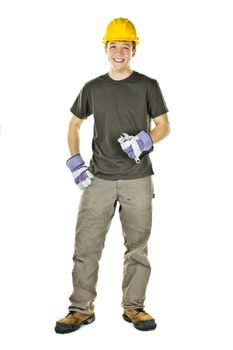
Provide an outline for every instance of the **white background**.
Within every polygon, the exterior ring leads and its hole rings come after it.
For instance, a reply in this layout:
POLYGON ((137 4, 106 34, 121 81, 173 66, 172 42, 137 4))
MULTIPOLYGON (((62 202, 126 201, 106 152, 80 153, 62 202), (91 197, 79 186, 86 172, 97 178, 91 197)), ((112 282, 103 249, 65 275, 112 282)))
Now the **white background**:
MULTIPOLYGON (((1 178, 0 188, 1 208, 1 240, 0 244, 1 288, 0 308, 1 338, 5 349, 21 348, 28 349, 100 348, 167 349, 232 349, 232 294, 232 197, 232 61, 232 17, 229 1, 167 1, 49 1, 18 1, 1 1, 0 14, 1 52, 0 76, 1 92, 0 114, 1 122, 0 152, 1 178), (95 306, 96 322, 68 335, 57 335, 54 330, 55 321, 66 315, 72 288, 71 277, 74 230, 80 194, 65 163, 68 157, 67 130, 71 114, 69 110, 83 84, 87 81, 107 72, 109 68, 101 40, 107 25, 112 19, 120 16, 129 18, 135 25, 141 42, 131 63, 131 68, 158 80, 168 106, 171 135, 156 145, 151 158, 155 174, 154 179, 155 192, 152 233, 149 243, 149 255, 152 267, 151 279, 147 289, 146 310, 154 316, 159 326, 154 332, 140 332, 122 320, 121 291, 124 246, 117 209, 108 233, 101 261, 95 306)), ((87 164, 90 160, 94 118, 90 117, 83 123, 81 137, 81 153, 87 164)))

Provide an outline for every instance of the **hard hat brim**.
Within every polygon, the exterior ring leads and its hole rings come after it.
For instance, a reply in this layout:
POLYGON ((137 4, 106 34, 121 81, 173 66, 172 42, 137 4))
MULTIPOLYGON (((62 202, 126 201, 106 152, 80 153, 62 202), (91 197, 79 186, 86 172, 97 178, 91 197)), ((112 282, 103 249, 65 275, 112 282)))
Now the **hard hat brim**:
POLYGON ((120 38, 118 37, 116 38, 110 38, 106 39, 104 38, 102 39, 102 43, 104 44, 109 41, 130 41, 130 42, 134 41, 136 44, 137 45, 138 45, 140 41, 139 40, 139 39, 124 38, 120 38))

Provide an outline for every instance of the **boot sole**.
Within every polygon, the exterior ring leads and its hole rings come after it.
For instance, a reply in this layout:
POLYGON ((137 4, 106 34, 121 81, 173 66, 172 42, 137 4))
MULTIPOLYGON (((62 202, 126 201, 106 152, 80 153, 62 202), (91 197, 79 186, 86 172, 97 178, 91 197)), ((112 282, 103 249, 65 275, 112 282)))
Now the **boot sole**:
POLYGON ((122 315, 124 320, 128 322, 133 323, 134 327, 139 330, 144 331, 150 330, 154 330, 156 327, 157 326, 154 320, 151 320, 141 321, 137 323, 136 324, 132 322, 132 320, 126 315, 124 314, 122 315))
POLYGON ((94 322, 95 318, 95 316, 90 317, 90 318, 83 321, 78 325, 71 325, 59 323, 57 321, 55 328, 54 327, 55 332, 61 334, 70 333, 75 331, 79 329, 82 325, 86 325, 91 323, 94 322))

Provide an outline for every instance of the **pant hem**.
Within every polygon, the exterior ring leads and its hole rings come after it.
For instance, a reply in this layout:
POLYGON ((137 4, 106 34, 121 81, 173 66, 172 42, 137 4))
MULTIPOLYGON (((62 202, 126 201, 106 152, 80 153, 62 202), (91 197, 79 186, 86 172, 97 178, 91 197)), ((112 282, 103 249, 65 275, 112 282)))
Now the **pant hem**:
POLYGON ((94 310, 92 311, 83 310, 83 309, 76 307, 70 306, 69 308, 68 306, 68 311, 72 311, 79 312, 83 314, 94 314, 94 310))

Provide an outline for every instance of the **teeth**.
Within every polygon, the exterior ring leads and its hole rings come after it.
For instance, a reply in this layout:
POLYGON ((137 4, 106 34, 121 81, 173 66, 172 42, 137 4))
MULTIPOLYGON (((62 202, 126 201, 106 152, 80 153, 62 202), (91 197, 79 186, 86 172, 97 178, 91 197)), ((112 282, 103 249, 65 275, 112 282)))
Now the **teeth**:
POLYGON ((123 62, 125 60, 121 59, 114 59, 114 61, 119 62, 123 62))

